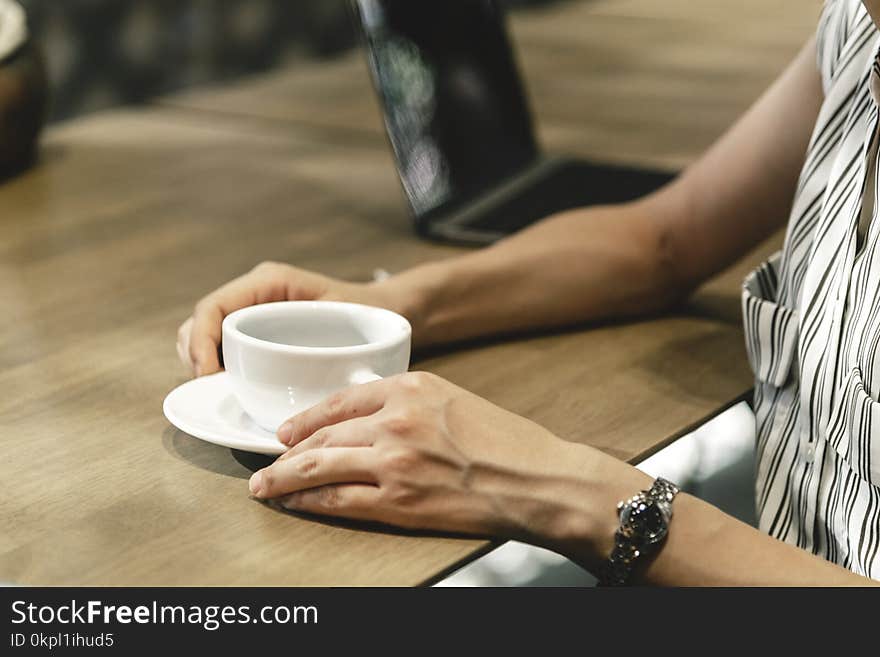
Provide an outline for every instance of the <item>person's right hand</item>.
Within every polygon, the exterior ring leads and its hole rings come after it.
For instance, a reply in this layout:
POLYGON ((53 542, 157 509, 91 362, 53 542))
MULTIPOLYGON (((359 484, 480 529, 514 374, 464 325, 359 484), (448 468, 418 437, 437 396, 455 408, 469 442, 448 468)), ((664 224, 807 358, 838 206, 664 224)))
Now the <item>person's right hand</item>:
POLYGON ((219 371, 221 367, 218 354, 221 338, 221 325, 225 316, 240 308, 268 302, 292 300, 323 300, 346 301, 384 307, 405 314, 399 301, 379 283, 354 283, 342 281, 280 263, 263 262, 246 274, 229 282, 203 298, 196 304, 192 316, 179 327, 177 339, 177 351, 182 362, 198 377, 219 371))

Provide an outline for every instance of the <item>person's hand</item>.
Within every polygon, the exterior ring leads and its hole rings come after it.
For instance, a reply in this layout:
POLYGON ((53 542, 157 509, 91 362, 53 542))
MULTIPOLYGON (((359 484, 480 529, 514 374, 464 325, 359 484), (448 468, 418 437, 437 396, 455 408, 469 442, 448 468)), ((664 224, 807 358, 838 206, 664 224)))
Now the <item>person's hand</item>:
POLYGON ((403 300, 379 284, 364 284, 345 282, 280 263, 263 262, 248 273, 229 282, 200 300, 194 308, 193 315, 179 327, 177 337, 177 352, 182 362, 191 369, 195 377, 217 372, 220 368, 218 350, 221 339, 221 325, 225 316, 238 309, 252 305, 276 301, 299 300, 324 300, 347 301, 385 307, 404 314, 403 300))
POLYGON ((573 448, 588 449, 559 439, 535 423, 511 413, 430 373, 413 372, 346 389, 284 423, 277 433, 280 440, 292 447, 271 465, 255 473, 250 480, 250 493, 260 499, 277 498, 276 503, 292 510, 382 522, 408 528, 441 530, 536 540, 536 536, 549 534, 545 524, 555 521, 544 502, 560 496, 553 475, 578 471, 580 456, 572 457, 573 448))

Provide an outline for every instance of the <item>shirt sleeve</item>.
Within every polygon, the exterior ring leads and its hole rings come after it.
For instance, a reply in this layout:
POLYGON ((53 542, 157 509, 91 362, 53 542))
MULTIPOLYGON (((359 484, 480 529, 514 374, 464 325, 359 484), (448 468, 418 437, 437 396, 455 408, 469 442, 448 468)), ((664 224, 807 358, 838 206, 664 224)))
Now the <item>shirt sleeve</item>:
POLYGON ((860 12, 865 13, 861 0, 826 0, 821 13, 816 34, 817 66, 822 78, 823 90, 826 94, 834 79, 844 46, 851 36, 852 28, 857 21, 860 12))

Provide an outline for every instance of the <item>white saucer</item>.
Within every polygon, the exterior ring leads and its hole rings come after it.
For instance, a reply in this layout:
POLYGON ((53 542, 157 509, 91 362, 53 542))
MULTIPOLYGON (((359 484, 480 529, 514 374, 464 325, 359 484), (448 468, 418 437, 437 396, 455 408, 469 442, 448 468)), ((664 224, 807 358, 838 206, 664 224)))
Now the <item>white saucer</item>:
POLYGON ((226 371, 194 379, 181 385, 168 394, 163 403, 163 410, 166 417, 175 427, 192 436, 221 446, 268 455, 281 455, 288 448, 278 441, 275 435, 259 427, 241 408, 231 391, 226 371))

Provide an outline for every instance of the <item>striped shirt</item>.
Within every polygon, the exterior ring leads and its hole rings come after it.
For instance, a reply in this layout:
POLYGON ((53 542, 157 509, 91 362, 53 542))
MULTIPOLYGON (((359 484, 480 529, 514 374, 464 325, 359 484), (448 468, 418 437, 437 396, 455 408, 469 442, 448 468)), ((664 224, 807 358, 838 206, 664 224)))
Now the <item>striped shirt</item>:
POLYGON ((757 456, 756 501, 760 528, 771 535, 812 552, 863 575, 880 580, 880 356, 880 222, 876 221, 878 188, 877 161, 878 104, 880 100, 880 34, 859 0, 829 0, 824 7, 817 34, 818 63, 825 95, 801 173, 782 251, 749 275, 743 286, 743 311, 747 351, 756 379, 757 456))

